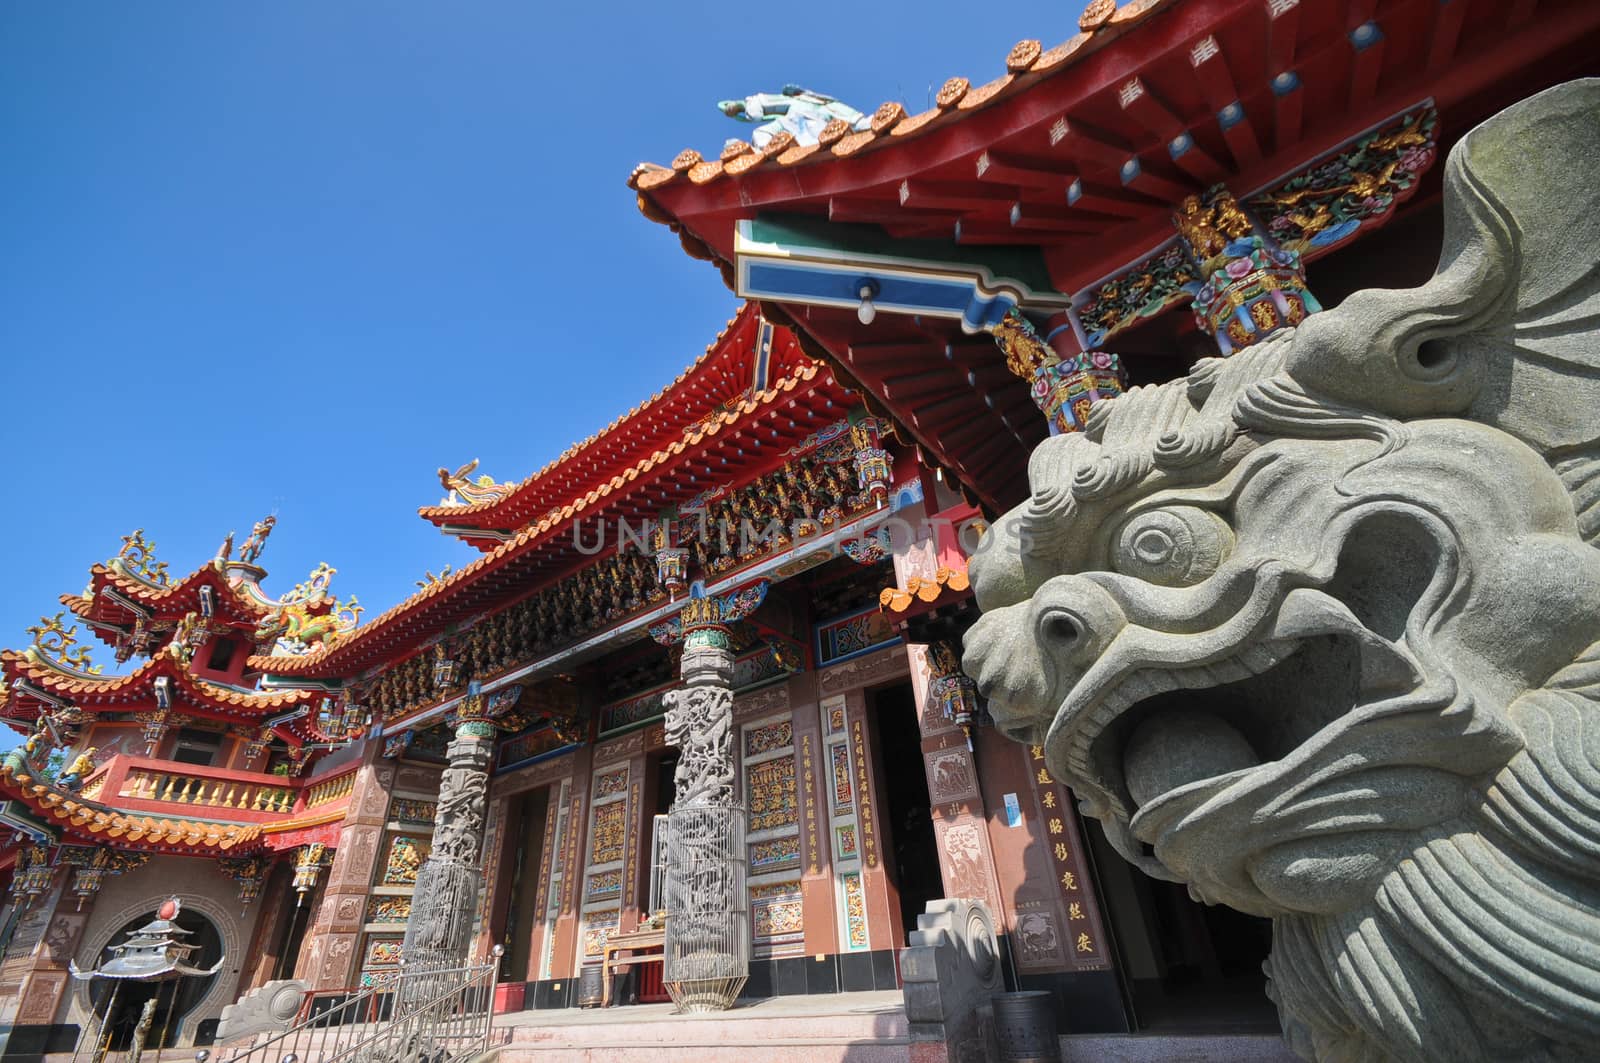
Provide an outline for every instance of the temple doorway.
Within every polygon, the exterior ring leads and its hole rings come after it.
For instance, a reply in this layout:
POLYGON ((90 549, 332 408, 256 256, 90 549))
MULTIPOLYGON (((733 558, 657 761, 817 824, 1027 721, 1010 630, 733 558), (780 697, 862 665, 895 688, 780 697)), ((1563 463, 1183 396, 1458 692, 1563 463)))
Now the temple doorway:
POLYGON ((532 970, 532 935, 541 918, 536 906, 551 788, 543 787, 513 797, 510 801, 508 831, 515 844, 507 846, 501 875, 509 877, 508 902, 502 939, 506 952, 499 974, 499 981, 524 981, 538 978, 537 971, 532 970))
POLYGON ((917 916, 924 912, 927 902, 945 895, 921 746, 921 737, 912 685, 908 682, 885 687, 869 693, 876 734, 875 753, 880 794, 880 808, 884 810, 885 862, 899 897, 900 930, 897 941, 903 946, 906 933, 916 927, 917 916))
POLYGON ((1085 820, 1085 837, 1089 840, 1113 929, 1135 1029, 1201 1033, 1229 1029, 1278 1029, 1277 1013, 1266 996, 1263 964, 1271 945, 1271 922, 1223 907, 1203 905, 1189 898, 1185 885, 1155 880, 1132 869, 1108 844, 1098 824, 1085 820))
MULTIPOLYGON (((109 1052, 127 1051, 131 1046, 145 1003, 153 998, 157 1002, 145 1044, 147 1050, 175 1046, 183 1020, 208 992, 217 975, 155 982, 97 980, 91 984, 90 997, 94 1014, 104 1017, 104 1025, 92 1020, 86 1032, 97 1033, 102 1043, 109 1036, 109 1052)), ((183 908, 173 920, 176 925, 191 932, 185 943, 200 946, 184 963, 203 970, 213 967, 223 957, 220 931, 212 921, 193 908, 183 908)), ((110 938, 110 944, 124 943, 132 932, 150 923, 154 916, 153 911, 131 920, 110 938)), ((101 964, 113 958, 108 946, 101 958, 101 964)))

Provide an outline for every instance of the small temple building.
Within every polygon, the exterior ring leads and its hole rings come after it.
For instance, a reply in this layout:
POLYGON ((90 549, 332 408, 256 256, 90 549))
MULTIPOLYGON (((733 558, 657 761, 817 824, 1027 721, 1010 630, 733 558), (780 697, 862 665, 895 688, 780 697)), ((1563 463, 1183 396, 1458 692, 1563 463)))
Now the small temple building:
POLYGON ((418 514, 479 554, 375 617, 334 596, 328 565, 276 596, 264 588, 272 517, 179 579, 137 531, 15 649, 0 653, 0 720, 29 739, 0 765, 0 817, 13 832, 0 853, 0 1021, 13 1027, 8 1055, 71 1046, 95 1003, 70 972, 93 969, 173 893, 222 966, 171 1015, 169 1044, 207 1043, 223 1006, 272 979, 299 977, 317 994, 349 994, 395 971, 407 947, 423 949, 418 879, 430 862, 482 867, 468 950, 479 960, 501 945, 502 1008, 569 1008, 609 941, 655 916, 658 824, 672 806, 682 753, 668 715, 690 639, 712 609, 719 649, 730 655, 732 791, 748 812, 744 863, 750 958, 745 997, 897 988, 899 951, 930 900, 981 899, 994 916, 1008 987, 1054 992, 1064 1030, 1114 1033, 1276 1027, 1261 985, 1268 926, 1131 872, 1030 748, 996 734, 960 661, 961 637, 976 617, 966 570, 991 517, 1025 498, 1028 454, 1047 435, 1082 430, 1096 400, 1180 375, 1202 357, 1235 357, 1362 287, 1415 284, 1430 272, 1441 242, 1439 158, 1466 129, 1512 101, 1595 68, 1600 5, 1566 2, 1255 0, 1095 0, 1061 44, 1020 41, 990 82, 951 78, 921 115, 889 102, 868 115, 802 89, 724 110, 789 117, 708 157, 692 150, 630 176, 639 209, 719 270, 741 305, 700 356, 663 389, 521 481, 498 481, 471 463, 438 470, 443 497, 418 514), (124 669, 104 676, 91 657, 108 652, 124 669))

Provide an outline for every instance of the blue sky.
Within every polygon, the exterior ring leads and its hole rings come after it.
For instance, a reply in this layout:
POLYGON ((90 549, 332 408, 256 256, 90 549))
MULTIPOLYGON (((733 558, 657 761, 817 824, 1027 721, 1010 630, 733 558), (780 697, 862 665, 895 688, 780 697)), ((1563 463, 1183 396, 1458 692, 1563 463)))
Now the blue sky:
POLYGON ((1073 35, 1081 4, 904 2, 879 4, 341 3, 6 4, 0 7, 0 333, 0 447, 9 465, 0 548, 6 567, 0 646, 26 645, 25 627, 84 586, 88 565, 113 555, 123 534, 142 526, 177 573, 212 556, 223 535, 275 511, 280 522, 262 559, 279 594, 324 559, 339 569, 335 591, 358 594, 370 617, 407 596, 422 573, 477 556, 414 515, 441 497, 434 470, 476 457, 498 479, 519 479, 661 386, 702 350, 737 304, 712 267, 685 257, 671 233, 639 216, 624 180, 638 160, 667 162, 686 145, 710 153, 747 129, 718 114, 714 102, 799 82, 870 110, 887 98, 921 110, 947 76, 995 77, 1014 41, 1035 36, 1048 46, 1073 35))

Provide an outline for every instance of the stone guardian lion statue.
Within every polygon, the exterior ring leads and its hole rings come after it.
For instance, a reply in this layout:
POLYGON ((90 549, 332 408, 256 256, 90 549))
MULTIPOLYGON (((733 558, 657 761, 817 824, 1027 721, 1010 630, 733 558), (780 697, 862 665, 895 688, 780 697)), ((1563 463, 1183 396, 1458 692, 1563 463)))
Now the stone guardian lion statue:
POLYGON ((1600 384, 1600 79, 1566 83, 1515 105, 1464 136, 1445 168, 1445 244, 1436 276, 1413 291, 1363 291, 1270 341, 1095 407, 1085 433, 1049 438, 1030 459, 1031 498, 996 523, 971 564, 981 619, 968 635, 965 663, 1006 735, 1044 746, 1050 771, 1070 784, 1117 850, 1150 875, 1187 883, 1194 897, 1273 920, 1269 986, 1291 1048, 1313 1060, 1547 1061, 1600 1058, 1600 384))

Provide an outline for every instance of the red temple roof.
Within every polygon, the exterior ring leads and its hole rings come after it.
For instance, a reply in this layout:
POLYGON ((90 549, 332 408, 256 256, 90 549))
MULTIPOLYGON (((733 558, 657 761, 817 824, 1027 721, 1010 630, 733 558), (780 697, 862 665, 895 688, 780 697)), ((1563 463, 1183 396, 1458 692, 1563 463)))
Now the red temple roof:
MULTIPOLYGON (((714 419, 738 403, 752 388, 752 353, 763 332, 759 309, 745 303, 701 355, 671 383, 589 437, 567 448, 561 455, 493 501, 421 507, 418 514, 441 528, 453 532, 484 551, 492 551, 512 533, 540 520, 554 509, 585 497, 610 482, 615 487, 619 470, 636 471, 645 457, 664 452, 684 440, 699 422, 714 419), (473 535, 474 531, 500 532, 495 535, 473 535)), ((780 380, 805 359, 788 329, 769 330, 771 347, 757 371, 768 381, 780 380)))
POLYGON ((1005 56, 1006 73, 975 88, 966 77, 950 77, 937 92, 933 107, 912 116, 900 102, 885 101, 872 113, 870 129, 854 132, 842 120, 825 127, 817 144, 801 146, 788 133, 779 133, 762 149, 737 139, 727 142, 716 159, 708 160, 691 147, 678 154, 669 167, 647 164, 637 169, 629 182, 644 193, 654 191, 681 177, 692 184, 703 185, 742 176, 762 168, 790 168, 859 155, 925 135, 959 121, 961 117, 1013 95, 1070 63, 1080 63, 1159 10, 1174 5, 1178 0, 1134 0, 1118 8, 1112 0, 1093 0, 1079 19, 1080 33, 1055 47, 1045 50, 1038 40, 1022 40, 1005 56))
POLYGON ((718 481, 743 482, 771 467, 787 449, 845 415, 848 395, 823 366, 792 353, 781 376, 765 389, 723 404, 692 422, 673 439, 623 468, 610 467, 602 480, 550 510, 474 562, 423 589, 362 626, 330 648, 295 657, 251 657, 248 665, 284 677, 348 678, 382 663, 408 657, 439 631, 531 595, 550 582, 597 560, 579 553, 570 542, 572 525, 579 520, 640 520, 701 494, 712 477, 709 466, 715 458, 718 481))
POLYGON ((177 581, 159 585, 129 573, 115 558, 111 563, 93 565, 90 571, 90 582, 82 595, 63 594, 58 600, 108 644, 116 643, 119 629, 131 629, 137 618, 136 612, 116 600, 118 596, 150 611, 148 620, 173 623, 191 612, 202 613, 201 588, 211 587, 214 615, 221 621, 253 625, 276 607, 263 597, 249 594, 246 587, 233 584, 222 565, 211 560, 177 581))
MULTIPOLYGON (((280 852, 313 842, 335 845, 348 805, 348 796, 296 814, 259 822, 242 822, 225 818, 239 813, 216 807, 217 819, 170 815, 112 805, 74 793, 31 775, 29 767, 10 757, 0 764, 0 794, 17 800, 42 819, 55 822, 66 836, 90 843, 113 843, 117 849, 197 856, 237 855, 260 851, 280 852)), ((284 784, 308 791, 323 780, 284 780, 284 784)))
POLYGON ((0 765, 0 791, 15 798, 39 816, 58 822, 64 831, 85 839, 114 841, 121 848, 159 851, 190 855, 237 852, 261 847, 262 824, 229 823, 128 812, 76 796, 18 770, 10 760, 0 765))
MULTIPOLYGON (((1581 0, 1507 5, 1489 0, 1394 0, 1271 0, 1096 0, 1084 14, 1078 34, 1052 49, 1027 40, 1013 48, 999 77, 975 88, 963 77, 946 81, 933 108, 914 116, 894 102, 877 108, 867 132, 832 124, 816 146, 800 147, 782 132, 763 151, 737 142, 712 161, 685 150, 668 167, 641 166, 629 177, 642 213, 674 230, 690 255, 715 262, 736 291, 736 225, 759 218, 798 218, 835 236, 850 228, 879 234, 886 248, 911 239, 966 255, 1037 254, 1056 296, 1075 296, 1173 238, 1171 213, 1182 198, 1222 181, 1241 196, 1292 174, 1378 124, 1431 98, 1439 116, 1441 154, 1455 136, 1519 97, 1593 67, 1600 5, 1581 0)), ((1009 376, 989 337, 964 335, 955 321, 884 313, 865 325, 851 308, 785 302, 765 308, 770 319, 794 325, 808 354, 830 360, 874 408, 893 416, 930 462, 946 467, 991 508, 1004 508, 1024 495, 1026 456, 1046 431, 1022 381, 1009 376)), ((1136 382, 1170 378, 1196 357, 1188 315, 1171 315, 1161 329, 1116 347, 1136 382)), ((1437 175, 1406 210, 1430 203, 1437 175)))
POLYGON ((9 694, 5 706, 6 722, 35 720, 40 707, 39 699, 17 685, 17 680, 69 701, 84 710, 124 712, 154 710, 158 704, 157 682, 165 677, 169 682, 166 695, 173 711, 243 724, 255 723, 268 714, 277 714, 315 701, 323 695, 309 690, 262 692, 236 689, 198 679, 168 651, 159 652, 127 674, 119 676, 91 675, 60 667, 36 652, 0 650, 0 674, 6 678, 9 694))

